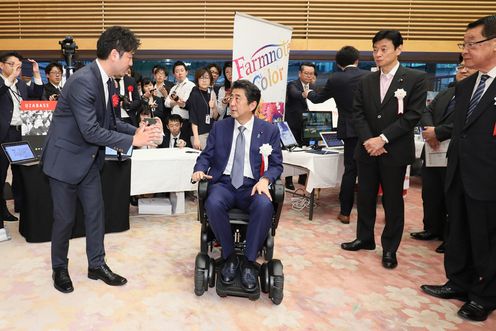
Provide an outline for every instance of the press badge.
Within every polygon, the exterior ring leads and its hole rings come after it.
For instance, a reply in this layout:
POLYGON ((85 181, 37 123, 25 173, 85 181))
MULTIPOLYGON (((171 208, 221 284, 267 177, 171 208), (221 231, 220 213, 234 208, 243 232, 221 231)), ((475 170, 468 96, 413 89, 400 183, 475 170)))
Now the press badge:
POLYGON ((206 124, 210 124, 210 116, 208 113, 205 118, 205 122, 206 124))

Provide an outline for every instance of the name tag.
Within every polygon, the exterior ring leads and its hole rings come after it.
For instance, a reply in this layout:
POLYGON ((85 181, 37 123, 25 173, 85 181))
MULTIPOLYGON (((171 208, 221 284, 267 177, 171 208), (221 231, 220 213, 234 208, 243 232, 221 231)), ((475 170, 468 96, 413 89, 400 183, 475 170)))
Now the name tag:
POLYGON ((205 119, 205 123, 207 124, 210 124, 210 115, 208 115, 210 114, 206 115, 205 119))

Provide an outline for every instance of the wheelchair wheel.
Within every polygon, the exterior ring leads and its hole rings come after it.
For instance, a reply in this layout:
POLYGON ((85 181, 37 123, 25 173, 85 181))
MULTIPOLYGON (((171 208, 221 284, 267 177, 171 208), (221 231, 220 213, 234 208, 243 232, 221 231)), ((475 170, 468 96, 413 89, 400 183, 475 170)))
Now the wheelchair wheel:
POLYGON ((269 235, 266 240, 266 244, 264 246, 262 250, 263 256, 265 260, 266 261, 270 261, 273 259, 274 245, 274 238, 269 232, 269 235))
POLYGON ((215 271, 215 262, 213 258, 210 258, 210 261, 208 271, 208 286, 212 289, 215 285, 216 272, 215 271))
POLYGON ((196 258, 195 264, 194 281, 194 287, 195 285, 194 291, 197 296, 201 296, 204 292, 208 290, 209 282, 209 274, 211 267, 210 259, 207 254, 199 253, 196 258))
POLYGON ((260 268, 259 276, 260 278, 260 287, 262 292, 264 293, 268 293, 269 291, 269 275, 267 263, 263 263, 260 268))
POLYGON ((269 281, 269 296, 274 304, 278 305, 282 302, 283 298, 284 280, 283 270, 283 266, 280 260, 275 259, 268 263, 269 281))

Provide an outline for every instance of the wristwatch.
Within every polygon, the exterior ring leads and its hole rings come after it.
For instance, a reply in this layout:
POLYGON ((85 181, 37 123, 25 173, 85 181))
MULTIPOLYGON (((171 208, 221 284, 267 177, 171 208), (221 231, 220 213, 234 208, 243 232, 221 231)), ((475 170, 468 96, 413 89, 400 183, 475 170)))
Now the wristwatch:
POLYGON ((384 134, 380 134, 380 136, 379 136, 384 142, 386 144, 389 142, 385 135, 384 134))

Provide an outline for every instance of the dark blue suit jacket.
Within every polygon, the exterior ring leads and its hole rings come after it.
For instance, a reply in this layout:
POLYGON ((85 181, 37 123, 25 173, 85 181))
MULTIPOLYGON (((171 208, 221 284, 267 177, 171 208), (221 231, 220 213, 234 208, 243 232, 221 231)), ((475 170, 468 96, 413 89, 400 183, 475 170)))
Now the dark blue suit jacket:
MULTIPOLYGON (((5 85, 3 77, 0 76, 0 141, 4 141, 6 136, 12 119, 13 109, 13 101, 8 87, 5 85)), ((37 85, 32 82, 31 86, 27 86, 26 83, 19 79, 18 78, 17 87, 19 92, 23 100, 36 99, 41 99, 44 89, 43 85, 37 85)))
MULTIPOLYGON (((206 147, 199 156, 194 167, 194 171, 202 171, 212 176, 212 183, 217 182, 225 170, 228 161, 231 148, 234 126, 234 118, 228 118, 214 123, 208 137, 206 147)), ((251 169, 255 180, 260 180, 260 169, 262 162, 262 156, 259 149, 263 144, 270 144, 273 150, 269 157, 269 165, 263 176, 268 178, 272 184, 280 176, 283 170, 279 131, 275 125, 259 119, 255 117, 250 145, 250 159, 251 169)))
MULTIPOLYGON (((85 177, 96 158, 96 162, 102 167, 105 155, 104 148, 108 146, 121 151, 126 151, 131 147, 136 128, 115 117, 115 125, 111 110, 106 105, 101 75, 95 61, 90 65, 86 66, 72 75, 66 83, 61 93, 46 140, 42 155, 43 169, 45 174, 60 181, 72 184, 77 184, 85 177)), ((110 95, 117 93, 113 86, 110 95)))

